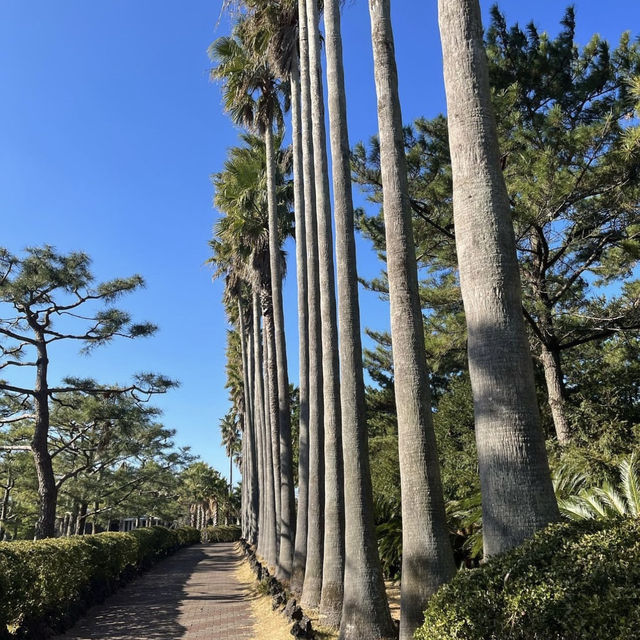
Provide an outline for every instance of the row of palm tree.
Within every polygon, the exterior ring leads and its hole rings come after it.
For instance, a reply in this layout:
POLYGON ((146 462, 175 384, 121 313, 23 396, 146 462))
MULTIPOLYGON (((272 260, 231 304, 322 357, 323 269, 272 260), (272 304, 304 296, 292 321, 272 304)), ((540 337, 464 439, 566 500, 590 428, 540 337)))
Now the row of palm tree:
MULTIPOLYGON (((217 39, 209 50, 214 64, 212 76, 222 82, 225 108, 235 123, 246 128, 243 147, 231 150, 225 168, 215 179, 215 205, 224 215, 216 224, 212 263, 225 279, 228 317, 240 334, 243 389, 241 401, 243 499, 242 532, 277 575, 344 638, 394 638, 377 548, 368 450, 349 145, 339 0, 242 0, 232 35, 217 39), (294 498, 289 392, 282 297, 283 241, 291 231, 291 202, 294 208, 298 294, 300 422, 297 513, 294 498), (292 150, 281 150, 284 110, 291 105, 292 150), (326 77, 332 171, 329 175, 324 95, 326 77), (320 6, 324 13, 326 76, 321 63, 320 6), (333 207, 330 198, 330 176, 333 182, 333 207), (292 167, 293 184, 285 179, 292 167)), ((503 553, 558 517, 535 397, 532 366, 522 317, 520 285, 509 203, 500 165, 494 117, 491 106, 478 0, 440 0, 439 8, 453 169, 455 228, 462 290, 469 333, 469 358, 475 408, 486 556, 503 553)), ((389 0, 369 0, 377 101, 402 495, 402 564, 400 637, 407 640, 421 623, 426 600, 455 573, 436 451, 403 141, 402 122, 389 0)))

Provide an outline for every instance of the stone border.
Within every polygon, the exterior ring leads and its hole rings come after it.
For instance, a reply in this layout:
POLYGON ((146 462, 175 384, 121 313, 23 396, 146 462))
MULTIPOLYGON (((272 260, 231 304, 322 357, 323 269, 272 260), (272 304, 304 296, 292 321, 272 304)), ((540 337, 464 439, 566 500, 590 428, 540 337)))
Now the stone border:
POLYGON ((281 613, 293 624, 289 632, 294 638, 313 639, 315 635, 310 618, 306 615, 294 596, 269 572, 268 568, 259 561, 253 547, 244 539, 240 539, 240 544, 247 560, 258 581, 265 585, 272 599, 272 609, 281 613))

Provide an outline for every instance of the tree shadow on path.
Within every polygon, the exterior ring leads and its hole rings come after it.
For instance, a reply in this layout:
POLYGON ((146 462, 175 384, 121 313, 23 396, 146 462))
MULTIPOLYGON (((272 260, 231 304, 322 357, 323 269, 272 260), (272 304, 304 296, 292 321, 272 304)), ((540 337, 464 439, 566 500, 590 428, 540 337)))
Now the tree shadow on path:
POLYGON ((247 609, 243 586, 238 583, 233 574, 240 560, 233 550, 233 545, 215 545, 196 545, 180 551, 160 563, 109 598, 103 603, 90 609, 85 617, 64 634, 57 636, 54 640, 177 640, 184 638, 203 638, 214 640, 218 638, 251 638, 252 624, 251 613, 247 609), (231 626, 235 627, 237 634, 233 634, 231 626))

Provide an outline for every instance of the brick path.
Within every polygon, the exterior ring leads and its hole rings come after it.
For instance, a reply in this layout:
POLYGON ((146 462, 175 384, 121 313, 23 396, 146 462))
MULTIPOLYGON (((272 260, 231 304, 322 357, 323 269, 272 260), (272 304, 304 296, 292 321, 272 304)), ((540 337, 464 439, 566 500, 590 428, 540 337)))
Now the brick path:
POLYGON ((234 573, 241 560, 232 544, 195 545, 179 551, 124 587, 100 605, 89 610, 86 616, 71 629, 53 640, 252 640, 254 622, 243 584, 235 578, 234 573))

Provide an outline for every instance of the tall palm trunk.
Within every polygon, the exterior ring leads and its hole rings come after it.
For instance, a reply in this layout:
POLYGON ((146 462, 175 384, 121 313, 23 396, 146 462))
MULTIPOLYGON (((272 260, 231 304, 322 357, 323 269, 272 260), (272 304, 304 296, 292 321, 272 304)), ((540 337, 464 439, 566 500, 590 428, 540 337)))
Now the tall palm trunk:
MULTIPOLYGON (((375 529, 369 459, 363 375, 353 210, 350 167, 350 151, 347 126, 347 113, 342 51, 339 5, 338 0, 324 0, 325 20, 328 98, 333 177, 340 343, 342 439, 344 459, 350 461, 344 467, 345 507, 345 545, 344 606, 341 614, 340 637, 345 639, 394 637, 394 630, 388 607, 378 553, 375 529)), ((330 621, 336 624, 340 623, 340 616, 330 621)))
POLYGON ((323 353, 324 440, 325 496, 323 577, 320 605, 320 612, 324 623, 331 627, 339 624, 343 601, 344 567, 344 485, 342 451, 339 365, 331 213, 327 155, 318 9, 317 0, 307 0, 307 21, 309 52, 309 67, 315 178, 318 246, 318 255, 320 267, 320 304, 323 353))
POLYGON ((265 410, 267 416, 265 434, 265 447, 267 451, 267 508, 265 516, 267 531, 267 547, 265 551, 265 558, 270 568, 275 572, 278 557, 277 548, 277 543, 279 503, 279 450, 278 427, 277 377, 276 370, 273 319, 270 307, 270 294, 263 291, 264 347, 265 378, 267 387, 266 394, 267 400, 265 410))
POLYGON ((521 289, 509 200, 500 165, 495 120, 491 105, 487 64, 483 43, 479 0, 439 0, 439 21, 443 52, 449 135, 454 185, 454 219, 462 295, 468 329, 469 368, 473 393, 483 511, 483 529, 485 556, 500 554, 518 544, 559 515, 552 487, 536 399, 532 365, 521 306, 521 289))
MULTIPOLYGON (((244 427, 242 438, 242 466, 243 470, 242 477, 243 501, 242 509, 243 525, 243 536, 251 543, 255 543, 255 519, 257 511, 257 493, 258 489, 255 464, 255 454, 254 421, 251 388, 251 360, 250 355, 251 349, 244 321, 244 312, 241 301, 238 299, 238 318, 241 341, 245 411, 244 427)), ((230 465, 230 493, 232 485, 232 469, 230 465)))
POLYGON ((298 296, 299 364, 299 454, 298 477, 298 501, 295 544, 290 587, 298 593, 302 588, 307 551, 307 525, 309 466, 309 346, 308 301, 305 208, 304 197, 300 99, 301 95, 300 81, 299 60, 294 58, 290 76, 291 88, 292 132, 293 156, 296 257, 298 296))
POLYGON ((293 478, 289 386, 282 292, 282 279, 280 267, 280 241, 278 233, 278 217, 276 195, 276 179, 275 154, 272 127, 268 126, 265 132, 268 208, 269 245, 274 334, 275 358, 277 373, 277 389, 279 449, 278 454, 279 480, 276 484, 279 491, 278 501, 279 505, 279 553, 276 577, 286 582, 290 580, 293 558, 295 527, 295 512, 293 478))
POLYGON ((259 465, 258 460, 259 455, 258 438, 258 424, 257 411, 255 399, 255 376, 254 372, 255 366, 253 332, 253 320, 249 328, 248 351, 248 370, 251 422, 249 431, 250 437, 248 441, 251 479, 251 507, 249 525, 249 542, 254 545, 257 545, 260 502, 259 465))
POLYGON ((398 437, 401 485, 403 545, 401 591, 401 619, 400 638, 409 640, 422 621, 427 598, 443 583, 453 577, 455 566, 446 524, 444 504, 435 439, 431 417, 431 401, 424 343, 423 320, 419 298, 416 261, 403 141, 402 122, 390 11, 390 0, 369 0, 378 108, 381 171, 382 175, 393 358, 394 366, 394 383, 398 423, 398 437))
POLYGON ((276 531, 279 531, 281 468, 280 462, 279 421, 278 382, 273 305, 270 291, 262 290, 262 300, 264 324, 264 345, 266 376, 266 408, 269 418, 272 448, 271 457, 273 468, 273 477, 275 496, 276 531))
POLYGON ((298 0, 300 49, 301 89, 301 108, 306 241, 308 274, 309 352, 309 469, 307 551, 302 600, 308 606, 315 607, 319 604, 322 586, 323 545, 324 531, 324 440, 322 346, 320 303, 320 293, 313 148, 308 48, 308 36, 305 0, 298 0))
POLYGON ((267 525, 265 521, 267 512, 267 497, 269 493, 267 485, 267 448, 265 440, 265 431, 266 417, 264 409, 263 370, 260 321, 260 309, 258 293, 254 291, 252 296, 253 318, 254 380, 254 413, 256 421, 257 445, 257 456, 259 483, 259 496, 258 539, 257 552, 264 559, 267 542, 267 525))

